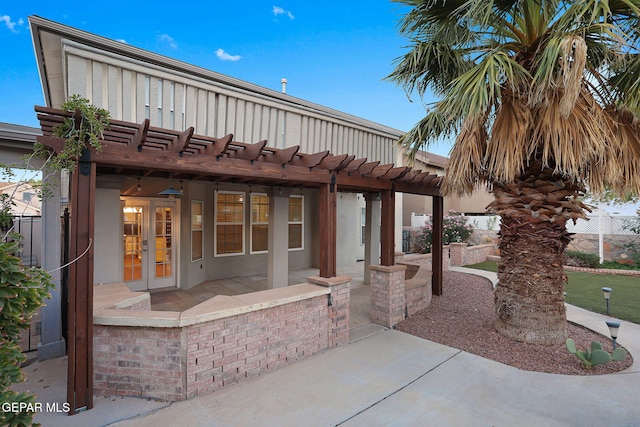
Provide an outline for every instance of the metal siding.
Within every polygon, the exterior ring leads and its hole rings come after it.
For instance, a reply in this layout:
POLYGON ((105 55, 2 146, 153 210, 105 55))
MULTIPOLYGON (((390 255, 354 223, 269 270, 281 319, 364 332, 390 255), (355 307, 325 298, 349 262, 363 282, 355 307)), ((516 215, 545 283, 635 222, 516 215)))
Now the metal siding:
POLYGON ((181 130, 184 130, 192 126, 195 128, 197 120, 197 90, 194 86, 188 85, 186 93, 186 112, 185 110, 186 117, 185 124, 181 130))
POLYGON ((101 108, 106 108, 103 98, 102 83, 102 70, 103 72, 102 64, 94 61, 91 65, 91 103, 101 108))
POLYGON ((237 141, 249 142, 247 138, 244 125, 246 118, 246 101, 237 97, 236 102, 234 134, 238 135, 237 141))
POLYGON ((268 139, 272 146, 277 146, 279 139, 280 129, 280 122, 281 118, 280 117, 279 110, 270 106, 269 111, 269 128, 268 139))
POLYGON ((87 97, 87 89, 86 85, 87 77, 87 67, 88 61, 73 55, 67 55, 67 87, 69 92, 67 96, 74 94, 78 94, 87 97))
POLYGON ((138 119, 137 122, 142 122, 145 117, 145 75, 141 73, 136 73, 136 85, 135 89, 136 97, 136 115, 138 119))
POLYGON ((162 125, 159 121, 157 104, 158 106, 158 80, 155 76, 151 76, 149 84, 149 110, 150 126, 158 126, 162 127, 162 125))
MULTIPOLYGON (((163 80, 162 110, 163 122, 165 128, 171 128, 171 111, 172 83, 176 84, 170 80, 163 80)), ((175 127, 175 114, 174 117, 174 122, 173 126, 175 127)))
POLYGON ((261 109, 261 117, 260 130, 260 134, 264 136, 264 139, 266 139, 270 142, 272 141, 270 133, 270 108, 264 105, 260 107, 261 109))
POLYGON ((205 132, 207 136, 220 137, 224 135, 218 135, 216 118, 217 116, 217 94, 213 92, 208 92, 207 97, 207 124, 205 132))
POLYGON ((197 99, 196 116, 197 118, 194 126, 196 134, 206 134, 207 122, 207 116, 208 118, 207 109, 207 91, 202 89, 197 89, 197 99))
POLYGON ((227 97, 227 96, 220 94, 216 95, 216 113, 217 111, 216 124, 217 136, 220 137, 230 134, 226 125, 227 97))
POLYGON ((219 137, 233 132, 235 140, 251 143, 266 139, 270 146, 283 148, 287 146, 300 145, 300 152, 313 153, 329 149, 334 154, 353 154, 359 158, 365 157, 370 161, 378 160, 382 163, 394 163, 396 150, 394 138, 349 122, 340 118, 335 118, 294 105, 286 105, 273 98, 263 98, 244 93, 233 96, 236 92, 232 87, 218 86, 164 69, 152 69, 141 64, 118 59, 114 66, 107 57, 91 54, 94 61, 82 58, 83 52, 71 52, 67 54, 68 68, 67 84, 69 93, 78 93, 89 98, 95 104, 109 109, 113 117, 139 123, 145 116, 145 75, 150 76, 150 118, 153 125, 158 125, 158 79, 162 79, 162 126, 171 127, 171 83, 174 83, 174 129, 181 130, 189 126, 195 126, 196 133, 219 137))
POLYGON ((122 120, 122 106, 123 102, 122 81, 122 69, 112 66, 108 66, 108 75, 109 93, 108 97, 109 101, 109 111, 111 112, 111 116, 119 120, 122 120))
POLYGON ((237 98, 231 97, 227 97, 227 103, 225 112, 225 124, 227 129, 226 133, 234 133, 234 140, 239 140, 235 131, 235 125, 236 103, 237 98))

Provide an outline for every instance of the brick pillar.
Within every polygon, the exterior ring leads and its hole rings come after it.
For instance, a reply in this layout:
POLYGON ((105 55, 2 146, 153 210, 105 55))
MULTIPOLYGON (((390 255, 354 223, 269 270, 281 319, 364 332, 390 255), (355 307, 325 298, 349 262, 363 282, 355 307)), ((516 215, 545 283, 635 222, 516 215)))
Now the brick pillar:
POLYGON ((385 266, 379 265, 370 265, 371 275, 371 306, 370 317, 373 322, 389 327, 392 327, 405 318, 405 274, 406 266, 402 265, 385 266))
POLYGON ((317 276, 307 277, 308 282, 317 285, 329 287, 331 291, 328 297, 328 306, 327 306, 329 322, 328 348, 332 348, 349 342, 350 320, 350 289, 351 277, 347 276, 339 276, 327 278, 317 276))
POLYGON ((450 264, 453 266, 461 266, 465 265, 465 254, 467 243, 450 243, 449 247, 450 255, 450 264))

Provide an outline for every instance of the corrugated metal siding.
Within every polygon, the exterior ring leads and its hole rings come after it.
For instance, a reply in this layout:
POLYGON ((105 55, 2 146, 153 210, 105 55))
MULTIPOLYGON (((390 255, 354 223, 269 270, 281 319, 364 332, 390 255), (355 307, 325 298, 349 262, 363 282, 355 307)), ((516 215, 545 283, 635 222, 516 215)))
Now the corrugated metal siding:
POLYGON ((126 60, 103 57, 93 52, 84 52, 76 47, 68 49, 65 56, 67 68, 67 96, 77 93, 90 99, 92 103, 109 110, 114 118, 127 121, 140 122, 146 118, 150 119, 151 125, 180 130, 193 126, 196 133, 216 137, 220 137, 233 132, 235 141, 256 142, 265 138, 269 145, 281 148, 296 145, 301 145, 301 152, 313 153, 328 149, 335 154, 347 153, 386 163, 394 163, 396 149, 393 138, 337 118, 306 110, 295 105, 272 101, 231 88, 210 84, 188 76, 173 74, 168 70, 157 69, 136 63, 127 64, 126 60))

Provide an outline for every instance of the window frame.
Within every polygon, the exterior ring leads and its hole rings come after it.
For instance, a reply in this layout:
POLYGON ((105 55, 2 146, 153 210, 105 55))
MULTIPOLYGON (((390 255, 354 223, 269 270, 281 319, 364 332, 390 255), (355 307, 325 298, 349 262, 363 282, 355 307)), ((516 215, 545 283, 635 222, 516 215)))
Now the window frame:
POLYGON ((250 225, 250 240, 249 244, 250 248, 250 254, 263 254, 268 253, 268 231, 269 223, 268 219, 269 211, 269 195, 266 193, 249 193, 250 213, 250 219, 249 217, 250 225), (253 219, 253 196, 263 196, 267 198, 267 221, 265 222, 258 221, 254 222, 253 219), (263 250, 254 251, 253 246, 253 229, 254 225, 267 225, 267 249, 263 250))
MULTIPOLYGON (((304 195, 290 195, 289 200, 294 199, 292 198, 297 198, 301 199, 301 221, 292 221, 288 219, 288 229, 290 225, 301 225, 301 246, 293 248, 288 248, 288 251, 303 251, 305 248, 305 228, 304 224, 305 216, 305 210, 304 195)), ((289 206, 290 209, 290 203, 289 206)))
POLYGON ((245 223, 246 193, 242 191, 216 190, 214 193, 214 256, 215 257, 241 256, 246 254, 245 239, 245 234, 246 230, 245 223), (242 218, 241 222, 224 222, 222 223, 218 222, 218 194, 230 194, 242 196, 242 218), (218 253, 218 225, 227 225, 234 226, 241 225, 242 229, 241 236, 241 240, 242 248, 240 252, 226 253, 218 253))

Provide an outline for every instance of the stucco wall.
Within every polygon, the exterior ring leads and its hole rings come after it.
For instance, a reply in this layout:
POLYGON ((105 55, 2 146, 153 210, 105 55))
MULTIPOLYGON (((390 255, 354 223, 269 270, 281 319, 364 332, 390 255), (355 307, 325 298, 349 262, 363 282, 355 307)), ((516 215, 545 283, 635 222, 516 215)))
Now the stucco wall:
POLYGON ((94 235, 95 240, 94 245, 94 283, 105 283, 118 282, 122 281, 122 269, 123 265, 122 248, 122 236, 120 188, 96 188, 95 228, 94 235))

